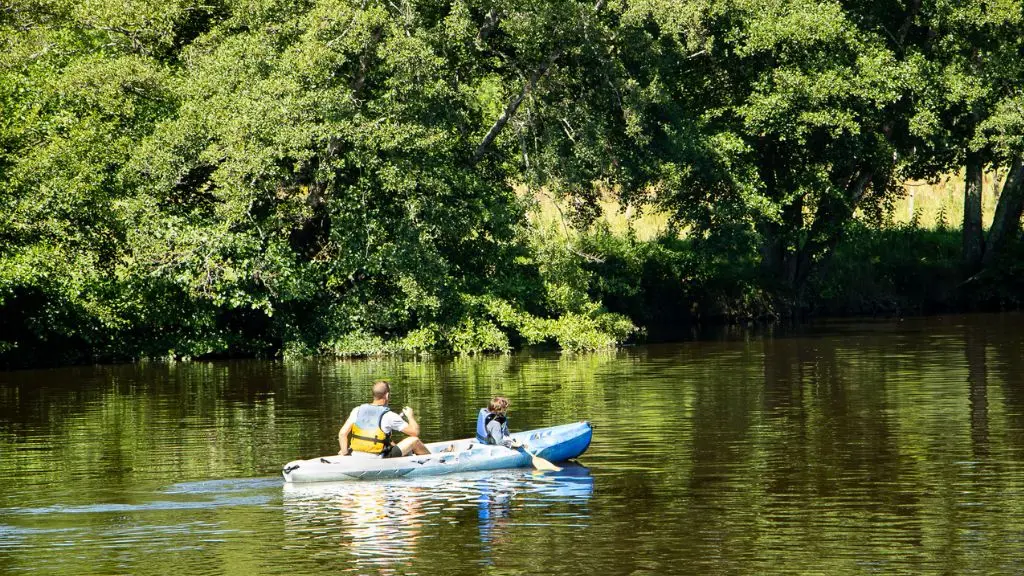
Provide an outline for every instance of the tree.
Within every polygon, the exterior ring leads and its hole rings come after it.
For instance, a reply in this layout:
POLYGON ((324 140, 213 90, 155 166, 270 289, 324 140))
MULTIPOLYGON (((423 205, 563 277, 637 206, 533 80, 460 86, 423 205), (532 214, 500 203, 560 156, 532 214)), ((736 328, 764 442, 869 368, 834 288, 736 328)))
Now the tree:
MULTIPOLYGON (((603 177, 625 202, 655 203, 666 209, 698 239, 732 249, 741 258, 745 245, 756 246, 767 279, 791 302, 798 302, 809 274, 840 238, 844 227, 858 210, 879 212, 898 191, 899 168, 912 151, 906 128, 910 93, 919 78, 917 63, 894 54, 882 32, 861 26, 862 19, 835 3, 807 1, 766 2, 753 0, 727 3, 647 2, 614 14, 593 59, 613 61, 611 66, 590 66, 585 82, 574 84, 591 108, 573 115, 605 119, 583 125, 548 145, 549 154, 575 167, 589 161, 592 181, 603 177)), ((581 184, 582 177, 554 179, 581 184)), ((553 169, 554 176, 565 176, 566 169, 553 169)), ((548 126, 557 125, 551 111, 548 126)), ((579 109, 579 96, 571 104, 579 109)))
MULTIPOLYGON (((911 123, 911 134, 921 139, 916 165, 910 173, 917 177, 933 177, 963 167, 965 177, 963 233, 963 260, 968 276, 977 273, 987 248, 982 223, 982 176, 985 170, 1000 165, 1012 165, 1014 153, 997 146, 984 127, 992 121, 1003 100, 1015 93, 1020 83, 1021 71, 1018 65, 1023 12, 1020 2, 1013 0, 987 3, 953 1, 918 5, 918 13, 908 30, 907 41, 895 47, 924 61, 924 86, 917 100, 911 123)), ((1000 222, 992 224, 998 239, 1005 224, 1006 209, 1000 211, 1000 222)))
POLYGON ((984 258, 985 267, 992 267, 998 263, 999 259, 1005 257, 1008 247, 1012 240, 1019 236, 1022 212, 1024 212, 1024 99, 1018 94, 1013 94, 1002 100, 997 106, 994 113, 982 126, 995 146, 997 151, 1008 165, 1008 173, 1001 192, 987 240, 987 247, 984 258))
MULTIPOLYGON (((281 351, 366 351, 352 342, 391 342, 404 349, 507 349, 513 341, 557 341, 568 348, 617 341, 632 328, 585 297, 566 307, 547 292, 526 240, 524 204, 514 187, 516 153, 494 143, 496 119, 511 97, 544 78, 537 69, 570 48, 583 4, 566 1, 526 5, 461 2, 252 1, 155 3, 102 0, 88 3, 17 4, 14 65, 5 71, 15 87, 0 93, 13 115, 32 116, 5 128, 4 202, 10 216, 0 231, 9 248, 0 254, 1 305, 22 329, 45 308, 70 317, 35 326, 38 348, 56 332, 89 336, 74 348, 123 355, 269 354, 281 351), (38 60, 32 43, 49 47, 38 60), (40 281, 38 275, 60 279, 57 285, 40 281)), ((29 345, 20 332, 11 346, 29 345)))
POLYGON ((75 360, 83 348, 103 349, 107 343, 102 333, 121 322, 111 298, 112 272, 124 249, 121 241, 130 223, 121 219, 116 204, 127 195, 117 173, 135 144, 170 107, 167 68, 146 54, 159 45, 147 33, 149 25, 157 25, 165 11, 178 5, 135 6, 131 12, 118 4, 48 1, 19 1, 4 7, 0 76, 4 124, 0 132, 2 151, 0 185, 0 297, 6 332, 0 348, 22 348, 18 355, 30 362, 36 352, 75 360), (121 20, 109 20, 114 12, 121 20))

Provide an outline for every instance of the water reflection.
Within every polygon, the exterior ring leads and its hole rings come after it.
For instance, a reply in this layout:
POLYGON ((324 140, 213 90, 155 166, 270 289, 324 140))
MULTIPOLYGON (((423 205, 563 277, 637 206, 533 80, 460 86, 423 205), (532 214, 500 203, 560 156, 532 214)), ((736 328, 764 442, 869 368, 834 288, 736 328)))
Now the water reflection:
POLYGON ((903 574, 1024 574, 1024 332, 1019 314, 831 323, 756 337, 630 348, 598 355, 525 355, 447 360, 240 362, 92 367, 54 371, 0 372, 0 573, 165 575, 170 567, 191 575, 376 573, 463 574, 903 574), (423 415, 423 437, 432 440, 470 436, 477 409, 496 393, 514 398, 514 428, 529 429, 582 418, 597 424, 585 467, 554 476, 524 470, 387 482, 281 487, 280 464, 333 446, 346 410, 366 399, 366 383, 380 376, 400 382, 397 393, 423 415))
POLYGON ((988 415, 987 366, 986 356, 987 340, 987 329, 975 323, 967 323, 963 326, 969 397, 972 446, 975 460, 985 459, 989 453, 988 441, 989 433, 988 415))
POLYGON ((492 543, 502 543, 505 527, 509 522, 512 515, 512 499, 515 494, 515 489, 506 483, 495 483, 488 480, 482 480, 479 484, 480 494, 478 501, 478 528, 480 541, 483 547, 488 562, 493 562, 490 552, 492 543))
POLYGON ((362 572, 368 569, 380 574, 404 573, 416 557, 425 532, 435 537, 439 530, 458 532, 460 544, 482 552, 476 562, 493 565, 495 552, 512 544, 508 531, 514 526, 586 528, 589 522, 588 502, 593 493, 593 479, 585 466, 569 463, 562 471, 540 473, 528 470, 506 470, 388 481, 284 484, 283 505, 288 549, 317 549, 322 556, 324 539, 335 542, 337 553, 351 561, 347 571, 362 572), (467 531, 475 523, 476 544, 466 541, 467 531))

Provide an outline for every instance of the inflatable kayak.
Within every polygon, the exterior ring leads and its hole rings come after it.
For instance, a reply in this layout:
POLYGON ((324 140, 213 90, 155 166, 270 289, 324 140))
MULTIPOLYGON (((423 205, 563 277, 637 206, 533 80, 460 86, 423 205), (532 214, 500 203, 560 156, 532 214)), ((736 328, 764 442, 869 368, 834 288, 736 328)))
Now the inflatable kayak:
MULTIPOLYGON (((282 468, 285 482, 298 483, 428 476, 462 472, 531 466, 531 456, 524 451, 492 445, 482 444, 473 438, 455 441, 431 443, 426 445, 432 454, 382 459, 331 455, 313 459, 291 461, 282 468), (453 444, 454 451, 440 452, 453 444)), ((556 462, 578 457, 589 447, 593 430, 588 421, 510 434, 514 438, 524 443, 529 451, 549 461, 556 462)))

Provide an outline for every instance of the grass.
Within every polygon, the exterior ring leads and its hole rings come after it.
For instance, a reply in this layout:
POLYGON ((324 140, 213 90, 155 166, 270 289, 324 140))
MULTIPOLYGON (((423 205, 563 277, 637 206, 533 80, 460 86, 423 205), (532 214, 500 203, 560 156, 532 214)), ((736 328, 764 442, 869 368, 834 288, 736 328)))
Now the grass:
MULTIPOLYGON (((904 184, 906 195, 895 203, 891 216, 894 223, 908 223, 914 220, 916 215, 918 225, 925 229, 961 228, 964 209, 964 178, 962 172, 945 176, 936 181, 910 181, 904 184)), ((987 228, 991 223, 998 198, 998 193, 1005 178, 1005 173, 990 172, 985 174, 983 179, 982 212, 983 226, 987 228)))
MULTIPOLYGON (((964 178, 962 172, 944 176, 934 181, 909 181, 904 184, 905 195, 895 202, 889 217, 892 224, 907 224, 916 221, 917 226, 927 230, 958 229, 962 226, 964 199, 964 178)), ((668 228, 669 214, 648 209, 638 213, 635 208, 628 206, 624 208, 612 199, 606 198, 600 201, 601 217, 608 225, 610 230, 617 235, 624 235, 631 229, 638 240, 645 241, 657 237, 668 228)), ((568 236, 568 209, 565 201, 557 201, 544 191, 535 194, 536 204, 530 214, 531 222, 546 227, 553 224, 560 226, 565 223, 568 236)), ((1005 171, 985 173, 983 181, 982 212, 983 226, 987 229, 992 220, 998 198, 998 193, 1005 179, 1005 171)))
MULTIPOLYGON (((649 209, 639 212, 632 206, 623 207, 617 202, 607 197, 599 201, 601 210, 599 218, 608 224, 609 229, 617 236, 624 236, 631 229, 639 241, 653 240, 668 228, 669 220, 669 213, 653 211, 649 209)), ((553 225, 564 228, 567 236, 575 235, 569 223, 570 211, 565 201, 556 199, 548 193, 542 191, 535 194, 535 203, 529 215, 531 223, 542 228, 547 228, 553 225)))

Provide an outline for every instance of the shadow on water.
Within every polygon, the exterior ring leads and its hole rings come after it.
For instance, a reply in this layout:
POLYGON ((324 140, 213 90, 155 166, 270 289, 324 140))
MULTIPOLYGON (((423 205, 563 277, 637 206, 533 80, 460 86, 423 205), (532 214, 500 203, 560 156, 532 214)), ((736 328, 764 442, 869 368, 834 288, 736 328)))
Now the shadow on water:
POLYGON ((351 571, 370 569, 383 572, 407 568, 428 533, 435 542, 439 533, 450 534, 466 547, 480 551, 477 563, 493 564, 492 547, 509 542, 509 531, 518 526, 542 530, 548 527, 587 528, 590 518, 588 506, 595 485, 588 468, 574 463, 565 463, 562 471, 542 473, 525 469, 480 472, 423 478, 382 481, 284 484, 283 503, 287 547, 323 551, 324 538, 336 541, 338 553, 352 561, 351 571))

